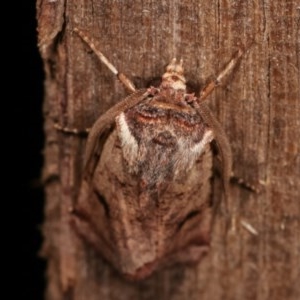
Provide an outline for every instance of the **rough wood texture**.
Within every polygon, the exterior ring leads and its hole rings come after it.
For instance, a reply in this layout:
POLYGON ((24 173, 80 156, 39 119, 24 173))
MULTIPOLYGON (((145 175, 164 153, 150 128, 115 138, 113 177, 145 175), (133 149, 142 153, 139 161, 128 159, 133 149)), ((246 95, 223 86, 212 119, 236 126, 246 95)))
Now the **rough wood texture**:
MULTIPOLYGON (((53 1, 37 0, 37 10, 40 50, 44 63, 46 76, 44 105, 46 138, 44 175, 46 198, 44 232, 45 240, 43 250, 48 262, 46 299, 110 299, 211 299, 271 299, 300 299, 300 94, 299 90, 300 80, 300 8, 298 0, 224 1, 135 1, 131 3, 127 1, 53 1), (211 251, 201 264, 193 268, 178 267, 166 270, 139 284, 125 282, 75 236, 68 223, 68 211, 77 195, 82 167, 85 138, 58 133, 53 126, 54 120, 64 126, 83 129, 92 125, 96 118, 124 96, 125 92, 121 85, 72 31, 75 26, 86 32, 98 42, 101 49, 116 66, 134 80, 138 87, 143 87, 152 79, 161 75, 166 65, 174 56, 183 58, 187 77, 196 87, 202 86, 208 77, 217 73, 239 47, 247 44, 253 39, 254 43, 226 85, 218 88, 210 98, 210 105, 223 125, 232 144, 235 174, 260 187, 260 193, 254 193, 232 184, 232 197, 230 205, 234 213, 236 222, 225 236, 223 228, 224 220, 219 217, 214 231, 211 251), (256 229, 257 236, 244 228, 245 221, 256 229)), ((215 183, 215 197, 219 196, 219 184, 215 183)))

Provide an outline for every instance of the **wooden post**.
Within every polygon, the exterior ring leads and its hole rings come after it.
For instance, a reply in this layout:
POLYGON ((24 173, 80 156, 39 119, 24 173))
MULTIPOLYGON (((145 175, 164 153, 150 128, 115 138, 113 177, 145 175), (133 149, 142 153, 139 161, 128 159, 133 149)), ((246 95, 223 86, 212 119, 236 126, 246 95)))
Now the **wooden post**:
MULTIPOLYGON (((40 52, 43 59, 46 77, 44 110, 46 134, 44 176, 46 197, 43 252, 48 262, 46 299, 83 299, 87 300, 138 299, 206 299, 215 300, 250 299, 295 300, 300 298, 300 82, 300 7, 297 0, 283 1, 244 1, 240 0, 200 1, 82 1, 78 0, 62 1, 37 0, 37 11, 40 52), (98 116, 123 98, 127 93, 106 67, 102 65, 77 35, 71 31, 76 27, 85 32, 96 41, 105 55, 139 87, 145 87, 152 79, 160 76, 168 62, 174 57, 183 58, 186 76, 191 83, 199 89, 210 77, 216 75, 239 47, 253 43, 226 85, 220 86, 210 97, 209 104, 224 127, 232 145, 235 175, 260 188, 258 193, 247 190, 236 184, 232 184, 232 197, 230 204, 235 216, 235 225, 225 237, 222 228, 222 218, 218 219, 214 230, 210 253, 198 266, 167 269, 140 283, 130 283, 124 280, 75 235, 69 225, 69 210, 77 196, 81 178, 85 141, 85 137, 63 134, 54 128, 54 122, 72 128, 83 129, 91 126, 98 116)), ((219 186, 215 184, 214 197, 220 197, 219 186)))

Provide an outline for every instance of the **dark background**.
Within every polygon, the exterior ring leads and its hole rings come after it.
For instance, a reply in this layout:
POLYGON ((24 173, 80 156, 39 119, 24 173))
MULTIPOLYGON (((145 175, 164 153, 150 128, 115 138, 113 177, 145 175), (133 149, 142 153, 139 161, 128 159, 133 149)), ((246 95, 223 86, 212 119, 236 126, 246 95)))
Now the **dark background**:
POLYGON ((12 222, 16 227, 16 232, 14 235, 16 253, 13 261, 16 262, 16 266, 12 268, 12 273, 14 285, 9 295, 9 299, 18 299, 13 295, 18 294, 19 299, 43 299, 45 282, 44 281, 45 261, 39 257, 39 253, 42 243, 41 228, 43 217, 43 208, 44 202, 42 186, 40 178, 43 164, 43 160, 42 151, 44 142, 42 109, 43 97, 43 82, 44 78, 42 62, 37 47, 37 33, 36 29, 37 25, 36 18, 35 1, 20 1, 18 9, 21 14, 18 20, 21 23, 18 29, 17 37, 19 46, 21 37, 21 47, 18 47, 18 52, 17 57, 13 54, 17 62, 21 61, 20 73, 14 75, 15 88, 11 90, 13 111, 17 113, 18 134, 14 139, 16 146, 12 147, 17 151, 12 154, 16 165, 13 172, 13 179, 17 178, 17 185, 12 187, 14 189, 12 194, 16 196, 12 198, 13 208, 12 212, 17 212, 16 215, 17 222, 12 222))

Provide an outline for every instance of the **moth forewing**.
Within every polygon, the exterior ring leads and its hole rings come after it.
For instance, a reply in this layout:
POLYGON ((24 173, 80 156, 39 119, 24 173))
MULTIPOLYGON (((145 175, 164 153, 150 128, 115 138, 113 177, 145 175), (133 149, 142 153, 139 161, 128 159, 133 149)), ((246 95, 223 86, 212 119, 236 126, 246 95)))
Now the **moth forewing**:
POLYGON ((88 139, 86 144, 85 157, 85 165, 84 169, 86 174, 90 174, 93 172, 95 164, 95 153, 100 153, 96 157, 97 161, 101 156, 101 147, 105 141, 101 140, 105 133, 109 132, 112 126, 115 126, 115 120, 118 115, 123 111, 133 106, 147 98, 148 94, 147 89, 139 90, 128 96, 123 100, 118 103, 111 108, 104 114, 98 118, 92 127, 89 132, 88 139))
POLYGON ((230 144, 225 132, 218 120, 214 116, 208 106, 204 103, 200 103, 197 110, 203 119, 209 126, 212 130, 214 135, 214 139, 216 142, 221 160, 221 169, 223 185, 224 189, 225 199, 228 199, 229 195, 229 182, 232 170, 232 154, 230 144))

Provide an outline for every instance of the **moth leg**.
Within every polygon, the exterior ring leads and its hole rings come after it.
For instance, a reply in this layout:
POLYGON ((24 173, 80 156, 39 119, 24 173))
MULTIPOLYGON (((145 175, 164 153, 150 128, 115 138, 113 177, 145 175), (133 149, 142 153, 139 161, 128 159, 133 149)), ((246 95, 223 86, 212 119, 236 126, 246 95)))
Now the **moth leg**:
POLYGON ((246 180, 245 179, 238 176, 233 173, 232 173, 230 178, 231 182, 235 183, 241 186, 246 189, 250 190, 251 192, 260 193, 261 190, 259 186, 256 184, 251 183, 246 180))
POLYGON ((214 81, 212 81, 205 86, 201 91, 200 93, 199 100, 198 100, 200 103, 204 101, 221 82, 223 81, 224 77, 230 73, 237 64, 239 60, 244 53, 240 48, 230 61, 225 67, 223 71, 220 73, 219 74, 214 81))
POLYGON ((67 134, 82 135, 88 135, 88 134, 91 129, 92 128, 87 128, 83 130, 82 130, 75 128, 66 127, 59 125, 61 124, 55 123, 54 126, 55 129, 62 132, 67 134))
POLYGON ((107 59, 101 51, 97 49, 94 43, 90 38, 77 28, 74 28, 74 32, 76 32, 79 36, 93 51, 100 60, 101 62, 105 64, 108 68, 121 82, 127 90, 131 93, 135 92, 136 90, 135 86, 134 85, 130 79, 125 75, 117 70, 115 66, 107 59))

